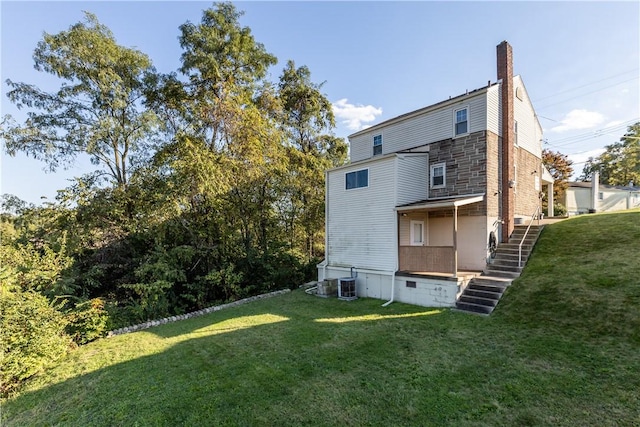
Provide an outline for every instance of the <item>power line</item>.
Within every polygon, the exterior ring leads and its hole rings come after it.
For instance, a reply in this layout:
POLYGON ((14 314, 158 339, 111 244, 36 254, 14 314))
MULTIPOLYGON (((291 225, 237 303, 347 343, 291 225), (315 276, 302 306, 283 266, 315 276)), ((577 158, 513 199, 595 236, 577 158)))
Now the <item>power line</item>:
POLYGON ((596 90, 588 92, 565 99, 561 101, 556 102, 540 107, 536 107, 536 110, 542 110, 549 107, 564 103, 568 101, 601 91, 617 86, 630 81, 637 80, 640 76, 636 76, 636 77, 619 82, 609 86, 606 86, 596 90))
POLYGON ((616 132, 626 128, 627 127, 640 119, 630 119, 630 120, 606 127, 586 132, 579 134, 557 139, 553 140, 553 144, 559 144, 573 140, 579 139, 595 135, 598 136, 604 133, 616 132))
POLYGON ((561 91, 554 94, 533 100, 532 102, 536 102, 557 96, 561 94, 573 91, 579 89, 608 80, 633 72, 637 72, 640 68, 637 68, 627 71, 611 76, 607 77, 579 86, 561 91))
POLYGON ((571 136, 550 141, 545 139, 545 144, 555 147, 565 147, 588 139, 597 138, 602 136, 620 132, 624 130, 634 123, 640 121, 640 118, 635 118, 618 124, 603 128, 571 136))

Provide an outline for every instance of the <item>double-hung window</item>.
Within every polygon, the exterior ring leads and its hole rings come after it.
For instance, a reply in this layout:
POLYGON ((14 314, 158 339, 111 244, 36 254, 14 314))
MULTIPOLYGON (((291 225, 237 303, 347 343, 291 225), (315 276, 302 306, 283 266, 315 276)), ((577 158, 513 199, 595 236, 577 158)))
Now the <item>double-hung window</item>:
POLYGON ((345 174, 345 186, 346 190, 355 189, 357 188, 368 187, 368 169, 363 169, 357 171, 349 172, 345 174))
POLYGON ((411 228, 410 230, 411 246, 423 246, 425 242, 424 239, 424 221, 417 221, 413 220, 409 223, 411 228))
POLYGON ((440 164, 435 164, 431 166, 430 171, 431 172, 430 176, 430 180, 431 188, 440 188, 446 186, 446 167, 445 163, 438 163, 440 164))
POLYGON ((463 107, 465 108, 458 109, 454 111, 455 125, 455 136, 456 136, 468 133, 468 107, 463 107))
POLYGON ((373 156, 382 154, 382 135, 377 135, 373 137, 373 156))

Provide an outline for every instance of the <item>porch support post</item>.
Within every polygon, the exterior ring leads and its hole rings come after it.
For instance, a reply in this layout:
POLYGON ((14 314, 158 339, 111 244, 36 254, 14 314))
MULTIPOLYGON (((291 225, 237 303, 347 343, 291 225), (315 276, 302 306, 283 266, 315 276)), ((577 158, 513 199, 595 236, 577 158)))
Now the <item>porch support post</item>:
POLYGON ((458 211, 457 206, 454 205, 453 226, 453 247, 454 251, 453 268, 453 277, 457 277, 458 261, 457 243, 458 221, 457 213, 458 211))
POLYGON ((554 215, 554 202, 555 204, 554 198, 553 183, 549 183, 547 187, 548 203, 548 209, 547 216, 549 217, 553 217, 554 215))

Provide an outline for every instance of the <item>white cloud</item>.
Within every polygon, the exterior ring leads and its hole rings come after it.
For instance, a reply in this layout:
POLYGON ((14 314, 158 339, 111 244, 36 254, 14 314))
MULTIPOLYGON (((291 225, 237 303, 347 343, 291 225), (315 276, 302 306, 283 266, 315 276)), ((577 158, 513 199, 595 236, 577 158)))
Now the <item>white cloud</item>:
POLYGON ((561 124, 550 129, 551 131, 559 133, 574 130, 589 129, 604 123, 605 118, 601 113, 588 111, 583 109, 576 109, 569 112, 560 122, 561 124))
POLYGON ((359 130, 369 126, 364 124, 374 121, 376 117, 382 114, 382 109, 369 105, 356 105, 348 103, 348 99, 344 98, 337 101, 332 104, 334 113, 336 117, 342 124, 346 125, 349 130, 359 130))

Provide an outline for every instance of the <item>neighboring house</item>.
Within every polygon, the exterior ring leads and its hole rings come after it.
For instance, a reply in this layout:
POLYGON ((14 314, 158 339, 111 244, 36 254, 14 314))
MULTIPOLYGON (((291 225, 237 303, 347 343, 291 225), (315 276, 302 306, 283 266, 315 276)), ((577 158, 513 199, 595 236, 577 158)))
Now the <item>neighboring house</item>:
POLYGON ((318 267, 319 280, 356 276, 357 295, 427 306, 452 306, 470 278, 484 270, 490 260, 489 239, 507 242, 516 222, 528 221, 541 207, 542 184, 552 193, 552 182, 546 182, 541 157, 542 130, 521 78, 513 75, 511 46, 505 41, 497 47, 498 82, 383 122, 349 136, 351 163, 326 172, 326 258, 318 267))
POLYGON ((565 193, 565 205, 567 210, 567 214, 571 216, 588 213, 601 212, 610 212, 630 209, 640 207, 640 187, 634 186, 632 182, 627 186, 612 186, 599 184, 599 179, 598 174, 594 174, 591 182, 571 182, 565 193))

